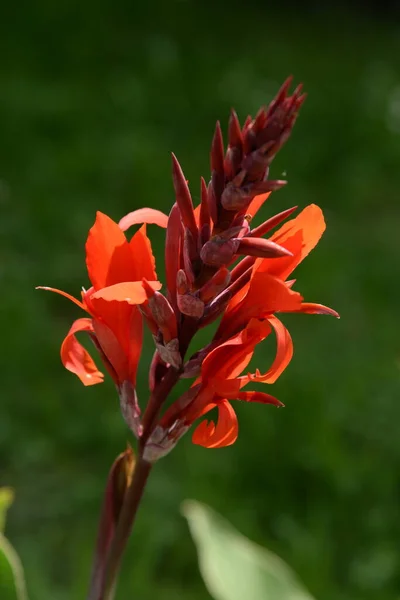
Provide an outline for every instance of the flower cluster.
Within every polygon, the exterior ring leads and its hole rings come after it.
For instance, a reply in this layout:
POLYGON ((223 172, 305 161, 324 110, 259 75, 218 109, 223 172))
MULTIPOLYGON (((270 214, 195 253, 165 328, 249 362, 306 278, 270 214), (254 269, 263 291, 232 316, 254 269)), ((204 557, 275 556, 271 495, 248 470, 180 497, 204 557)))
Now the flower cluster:
POLYGON ((237 420, 231 401, 258 402, 280 406, 280 401, 265 392, 243 390, 251 382, 273 383, 288 365, 294 352, 290 334, 276 315, 283 312, 338 314, 323 305, 306 302, 293 288, 295 281, 289 279, 294 269, 317 244, 325 228, 322 211, 313 204, 277 229, 298 207, 290 208, 252 228, 253 219, 271 193, 284 185, 285 181, 269 179, 269 167, 277 152, 289 136, 304 98, 300 85, 290 96, 288 79, 268 108, 262 108, 254 119, 248 116, 242 128, 235 112, 231 113, 226 151, 219 122, 211 145, 211 178, 208 184, 201 178, 201 203, 194 208, 188 185, 177 159, 173 156, 173 180, 176 199, 169 216, 150 207, 133 211, 118 223, 99 212, 86 241, 86 261, 91 287, 83 291, 80 301, 60 290, 53 290, 69 298, 89 315, 74 322, 61 347, 62 363, 88 386, 104 380, 89 354, 76 339, 76 332, 87 331, 117 388, 124 418, 139 441, 142 455, 149 463, 167 453, 194 422, 214 408, 218 410, 217 422, 202 420, 193 433, 193 442, 209 448, 228 446, 236 440, 238 432, 237 420), (136 396, 136 379, 143 338, 143 324, 150 328, 155 342, 155 351, 149 371, 150 398, 143 411, 136 396), (146 229, 149 223, 166 229, 165 256, 166 286, 164 295, 156 274, 154 257, 146 229), (257 345, 274 331, 276 336, 277 352, 272 365, 265 371, 246 372, 257 345), (219 326, 209 344, 192 356, 186 356, 189 345, 197 331, 219 319, 219 326), (180 378, 193 379, 190 388, 163 411, 168 394, 180 378), (141 225, 128 243, 124 232, 134 225, 141 225), (270 238, 263 237, 275 229, 270 238))

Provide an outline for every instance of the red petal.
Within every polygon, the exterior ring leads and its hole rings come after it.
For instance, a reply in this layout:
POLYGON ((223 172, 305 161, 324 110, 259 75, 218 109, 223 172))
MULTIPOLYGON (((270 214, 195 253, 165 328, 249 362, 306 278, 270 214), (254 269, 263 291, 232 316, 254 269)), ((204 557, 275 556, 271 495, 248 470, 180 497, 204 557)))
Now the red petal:
MULTIPOLYGON (((132 305, 136 305, 144 303, 147 299, 146 292, 141 281, 134 281, 130 282, 124 282, 109 286, 99 290, 90 297, 90 300, 97 313, 96 302, 97 299, 102 299, 109 302, 112 301, 125 302, 132 305)), ((151 285, 155 290, 159 290, 161 287, 161 283, 157 281, 148 281, 147 283, 151 285)))
POLYGON ((333 309, 329 307, 320 304, 314 303, 302 303, 300 308, 298 312, 306 314, 320 314, 333 316, 337 318, 341 318, 338 312, 333 309))
POLYGON ((268 193, 261 194, 255 197, 250 203, 246 211, 247 213, 253 217, 254 217, 265 202, 268 198, 271 193, 272 192, 266 192, 268 193))
POLYGON ((239 392, 236 396, 235 400, 236 399, 247 402, 253 402, 265 404, 271 404, 280 407, 284 406, 283 403, 273 396, 262 392, 254 391, 247 391, 243 392, 239 392))
POLYGON ((244 370, 251 360, 256 345, 268 336, 271 330, 267 321, 262 322, 254 319, 249 322, 246 328, 210 352, 205 359, 203 363, 201 374, 202 381, 207 382, 211 382, 215 381, 215 385, 220 385, 221 381, 235 378, 244 370))
POLYGON ((260 272, 267 272, 281 279, 286 279, 295 268, 309 253, 316 245, 321 237, 325 229, 325 223, 322 211, 317 205, 309 205, 295 218, 285 223, 270 239, 288 250, 292 252, 293 256, 273 259, 257 259, 254 270, 260 272))
POLYGON ((129 245, 132 253, 131 263, 132 265, 127 277, 122 281, 140 281, 144 278, 151 280, 157 280, 157 275, 155 269, 155 259, 152 250, 151 243, 146 233, 146 225, 143 225, 135 234, 132 238, 129 245))
POLYGON ((124 352, 119 341, 113 331, 106 325, 96 319, 93 320, 94 331, 99 344, 106 357, 111 364, 118 378, 118 382, 121 383, 129 379, 129 368, 128 357, 124 352))
POLYGON ((61 358, 64 365, 68 370, 76 374, 85 386, 93 385, 102 382, 104 377, 102 373, 97 368, 94 362, 87 351, 76 339, 75 334, 81 331, 93 332, 92 320, 88 318, 81 318, 74 322, 63 342, 61 348, 61 358))
POLYGON ((131 212, 122 218, 119 222, 119 226, 123 232, 125 231, 134 225, 146 223, 147 224, 155 224, 163 228, 166 228, 168 223, 168 217, 162 212, 158 210, 150 208, 142 208, 131 212))
POLYGON ((84 304, 69 294, 61 290, 45 286, 38 286, 34 289, 39 289, 54 292, 67 298, 81 308, 86 311, 87 309, 84 304))
POLYGON ((219 448, 231 445, 236 441, 238 434, 238 424, 236 415, 233 408, 227 400, 222 400, 217 404, 209 405, 209 410, 215 406, 218 408, 218 419, 216 427, 213 421, 207 423, 207 421, 202 421, 195 430, 192 437, 193 443, 208 448, 219 448))
POLYGON ((127 379, 135 385, 137 369, 142 347, 143 329, 142 317, 137 307, 125 302, 109 302, 99 297, 93 302, 96 312, 96 318, 94 325, 100 346, 117 374, 120 383, 127 379))
POLYGON ((270 369, 266 373, 262 375, 257 368, 256 374, 249 374, 247 379, 254 381, 267 383, 271 384, 275 382, 288 365, 293 355, 293 343, 289 332, 279 319, 274 316, 272 316, 267 319, 274 329, 277 337, 277 351, 275 359, 270 369))
POLYGON ((250 318, 265 318, 277 311, 294 312, 299 310, 301 306, 302 297, 299 293, 294 291, 287 287, 283 281, 264 272, 257 272, 251 280, 247 294, 239 304, 233 298, 233 302, 229 304, 220 325, 218 332, 219 335, 230 335, 239 328, 243 326, 248 322, 250 318))
POLYGON ((86 261, 89 277, 93 285, 96 290, 118 283, 131 280, 132 258, 131 250, 123 232, 121 230, 117 223, 101 212, 97 212, 95 223, 89 232, 86 244, 86 261))

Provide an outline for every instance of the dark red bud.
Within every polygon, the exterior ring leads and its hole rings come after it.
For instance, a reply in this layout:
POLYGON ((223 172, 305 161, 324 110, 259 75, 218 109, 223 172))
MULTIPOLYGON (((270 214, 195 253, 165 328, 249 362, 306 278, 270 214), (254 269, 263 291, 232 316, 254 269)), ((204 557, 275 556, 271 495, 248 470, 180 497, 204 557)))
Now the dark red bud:
POLYGON ((270 240, 259 238, 247 238, 241 238, 237 253, 238 254, 249 256, 254 256, 264 258, 277 258, 285 256, 293 256, 292 252, 270 240))
POLYGON ((193 205, 191 196, 185 177, 178 161, 174 154, 172 153, 173 176, 173 180, 176 197, 176 201, 179 207, 181 213, 181 217, 184 224, 191 232, 195 240, 197 240, 197 227, 194 215, 193 205))
POLYGON ((261 237, 271 230, 291 215, 291 214, 299 207, 295 206, 280 213, 272 217, 260 225, 256 228, 250 231, 247 237, 261 237))
POLYGON ((205 244, 202 249, 200 255, 204 263, 210 266, 220 267, 229 264, 237 251, 241 240, 235 239, 226 240, 215 237, 205 244))

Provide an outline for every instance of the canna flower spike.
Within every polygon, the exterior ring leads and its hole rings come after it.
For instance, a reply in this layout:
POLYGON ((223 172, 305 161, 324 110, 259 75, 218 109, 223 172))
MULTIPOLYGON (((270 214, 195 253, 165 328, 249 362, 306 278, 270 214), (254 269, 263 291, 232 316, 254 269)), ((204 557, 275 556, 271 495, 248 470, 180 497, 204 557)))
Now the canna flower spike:
POLYGON ((216 126, 210 152, 211 176, 208 184, 201 177, 199 206, 195 207, 187 181, 176 157, 172 155, 172 174, 176 201, 168 215, 148 207, 131 212, 118 223, 99 212, 86 242, 86 261, 91 286, 78 300, 59 290, 52 290, 69 298, 90 316, 76 320, 63 342, 61 353, 63 364, 87 385, 101 382, 103 378, 88 353, 75 338, 76 332, 87 331, 117 387, 125 420, 139 440, 139 458, 150 464, 170 451, 194 422, 216 407, 218 414, 217 422, 202 420, 194 430, 193 442, 210 449, 233 444, 238 434, 238 425, 232 402, 236 400, 282 406, 281 402, 267 392, 243 390, 254 382, 273 384, 288 366, 293 354, 292 339, 279 317, 286 312, 338 315, 335 311, 322 305, 303 301, 301 294, 294 289, 295 280, 289 278, 296 267, 317 244, 326 228, 322 212, 316 205, 307 206, 296 218, 286 221, 298 207, 285 210, 253 227, 253 221, 271 194, 287 182, 269 179, 271 162, 289 137, 305 97, 299 85, 291 95, 289 78, 267 108, 261 108, 254 119, 249 116, 242 127, 235 112, 231 112, 226 149, 220 124, 216 126), (156 345, 149 373, 150 399, 141 410, 136 395, 136 374, 142 347, 143 322, 150 330, 156 345), (145 228, 150 222, 166 229, 165 256, 166 285, 163 293, 155 271, 155 262, 145 228), (277 350, 273 364, 249 373, 248 366, 257 345, 273 333, 277 339, 277 350), (210 342, 192 356, 186 356, 189 344, 198 331, 220 318, 220 323, 210 342), (191 386, 165 410, 165 402, 179 379, 193 379, 191 386), (142 225, 128 242, 123 232, 136 225, 142 225), (263 237, 275 229, 270 238, 263 237))

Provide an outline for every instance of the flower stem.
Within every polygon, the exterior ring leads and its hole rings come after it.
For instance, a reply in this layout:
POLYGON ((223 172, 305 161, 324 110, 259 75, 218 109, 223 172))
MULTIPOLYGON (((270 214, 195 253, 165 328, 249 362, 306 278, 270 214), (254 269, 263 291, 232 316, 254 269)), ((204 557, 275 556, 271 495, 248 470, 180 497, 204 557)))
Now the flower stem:
POLYGON ((92 600, 113 600, 115 591, 117 577, 119 572, 122 556, 129 538, 136 515, 152 465, 141 458, 139 458, 136 464, 132 482, 127 491, 126 496, 118 521, 113 539, 109 550, 105 568, 105 582, 103 591, 99 597, 92 600))

